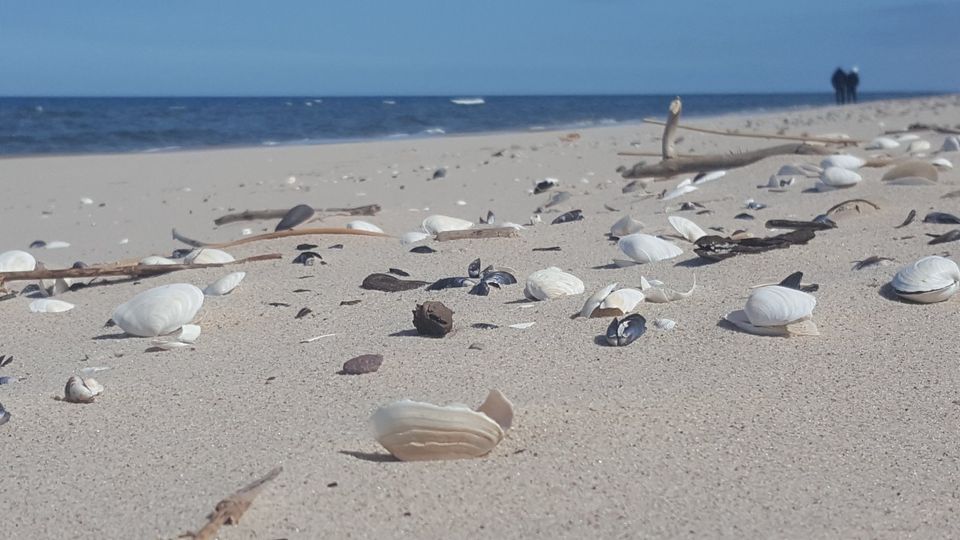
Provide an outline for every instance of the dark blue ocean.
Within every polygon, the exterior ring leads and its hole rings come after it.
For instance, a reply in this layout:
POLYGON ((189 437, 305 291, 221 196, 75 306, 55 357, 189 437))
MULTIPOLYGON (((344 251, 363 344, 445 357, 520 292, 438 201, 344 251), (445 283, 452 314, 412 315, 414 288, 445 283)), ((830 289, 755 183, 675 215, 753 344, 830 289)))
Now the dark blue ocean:
MULTIPOLYGON (((458 134, 584 127, 634 122, 650 116, 663 117, 673 95, 605 95, 601 96, 503 96, 421 97, 261 97, 66 98, 12 97, 0 98, 0 156, 51 154, 150 152, 235 146, 311 144, 346 141, 418 137, 436 137, 458 134)), ((683 95, 685 118, 733 113, 784 110, 833 104, 833 94, 765 94, 683 95)), ((925 93, 862 93, 861 101, 902 98, 929 95, 925 93)))

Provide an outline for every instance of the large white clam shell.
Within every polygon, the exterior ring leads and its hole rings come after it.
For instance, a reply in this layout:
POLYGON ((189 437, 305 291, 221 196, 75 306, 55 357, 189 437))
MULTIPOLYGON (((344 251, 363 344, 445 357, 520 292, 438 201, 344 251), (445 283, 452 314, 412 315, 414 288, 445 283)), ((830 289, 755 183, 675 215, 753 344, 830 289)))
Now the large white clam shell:
POLYGON ((60 300, 45 298, 41 298, 32 301, 29 305, 30 312, 41 313, 55 313, 69 311, 75 307, 73 304, 60 300))
POLYGON ((670 242, 651 235, 640 233, 635 233, 621 238, 618 242, 618 248, 631 259, 638 263, 647 263, 660 261, 676 257, 683 253, 682 249, 670 242))
POLYGON ((956 294, 960 288, 960 269, 956 263, 950 259, 938 256, 929 256, 920 259, 898 271, 891 282, 891 286, 900 297, 919 303, 932 303, 944 301, 956 294))
POLYGON ((220 278, 206 287, 203 291, 204 295, 209 296, 219 296, 229 294, 232 290, 238 286, 245 276, 246 272, 233 272, 220 278))
POLYGON ((829 156, 823 159, 820 164, 820 167, 825 170, 834 167, 850 170, 855 170, 861 168, 866 162, 865 160, 859 157, 848 154, 838 154, 829 156))
POLYGON ((178 264, 178 262, 174 260, 161 256, 151 255, 144 258, 140 260, 138 264, 143 265, 171 265, 178 264))
POLYGON ((877 137, 865 146, 865 149, 870 150, 884 150, 897 148, 901 145, 897 140, 887 137, 877 137))
POLYGON ((161 286, 141 292, 115 309, 112 318, 117 325, 127 333, 135 336, 150 337, 171 333, 192 321, 203 303, 204 295, 202 291, 193 285, 180 283, 161 286))
POLYGON ((432 235, 442 232, 451 231, 466 230, 473 227, 474 223, 470 221, 443 215, 432 215, 423 220, 422 224, 423 230, 432 235))
POLYGON ((408 232, 401 235, 400 240, 402 245, 406 245, 416 243, 430 238, 431 235, 424 232, 415 231, 411 232, 408 232))
POLYGON ((371 223, 361 220, 355 220, 347 223, 344 227, 348 229, 370 231, 370 232, 383 233, 384 231, 377 226, 371 223))
POLYGON ((218 249, 210 248, 199 248, 192 251, 184 257, 184 262, 188 264, 205 264, 224 263, 231 262, 235 260, 233 256, 226 252, 218 249))
POLYGON ((0 253, 0 272, 33 271, 36 267, 36 259, 30 253, 19 250, 13 250, 0 253))
POLYGON ((849 169, 834 166, 826 168, 820 177, 821 183, 831 188, 843 188, 852 186, 860 182, 862 178, 859 174, 849 169))
POLYGON ((816 304, 816 298, 809 294, 798 290, 776 285, 754 289, 743 308, 750 323, 756 326, 766 327, 775 326, 783 326, 800 320, 809 319, 816 304))
POLYGON ((574 275, 564 272, 555 266, 534 272, 528 276, 524 293, 529 298, 540 300, 545 300, 559 298, 565 296, 578 295, 584 293, 584 283, 574 275))
POLYGON ((638 305, 644 301, 645 295, 642 291, 630 288, 624 288, 613 291, 605 297, 596 310, 592 314, 593 317, 603 317, 614 316, 618 317, 635 311, 638 305))
POLYGON ((686 218, 679 216, 669 216, 668 220, 673 228, 682 236, 693 244, 700 238, 707 234, 697 225, 692 221, 686 218))
POLYGON ((581 317, 590 318, 592 314, 600 305, 607 296, 617 287, 618 283, 613 283, 596 292, 587 299, 578 315, 581 317))
POLYGON ((513 414, 512 405, 498 390, 492 390, 484 403, 475 411, 464 405, 439 406, 427 403, 405 400, 398 401, 378 409, 371 418, 376 439, 383 447, 400 460, 408 461, 475 458, 488 454, 503 438, 512 423, 513 414))
POLYGON ((645 227, 643 223, 634 219, 630 215, 625 215, 612 225, 610 231, 610 236, 614 238, 619 238, 642 230, 645 227))

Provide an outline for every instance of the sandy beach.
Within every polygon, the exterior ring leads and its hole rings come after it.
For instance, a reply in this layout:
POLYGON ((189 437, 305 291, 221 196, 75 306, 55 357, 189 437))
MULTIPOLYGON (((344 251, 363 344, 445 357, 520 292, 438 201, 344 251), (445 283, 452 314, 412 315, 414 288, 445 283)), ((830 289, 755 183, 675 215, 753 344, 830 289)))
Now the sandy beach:
MULTIPOLYGON (((25 249, 35 240, 70 242, 66 249, 28 249, 49 268, 140 259, 189 247, 171 238, 171 229, 204 241, 222 242, 274 230, 276 219, 214 226, 213 219, 236 211, 287 208, 304 202, 318 209, 380 204, 376 216, 327 215, 317 226, 341 227, 355 218, 372 222, 391 235, 417 230, 425 217, 436 213, 476 221, 492 209, 497 219, 526 225, 516 238, 427 242, 437 253, 417 255, 395 237, 305 236, 243 244, 226 250, 237 258, 278 252, 283 258, 220 269, 191 270, 71 291, 57 297, 77 306, 66 313, 30 313, 26 295, 0 302, 0 354, 16 357, 0 374, 23 379, 0 387, 0 402, 13 416, 0 430, 0 490, 4 495, 2 538, 171 538, 201 527, 218 501, 281 464, 284 470, 258 497, 238 525, 221 528, 220 538, 941 538, 957 534, 960 490, 960 413, 959 298, 927 306, 899 301, 883 293, 897 269, 926 255, 957 256, 959 243, 928 245, 928 233, 943 233, 957 226, 920 222, 931 211, 960 213, 960 198, 941 197, 960 188, 959 170, 940 170, 937 185, 890 186, 879 181, 889 167, 859 169, 864 181, 849 189, 811 193, 815 178, 801 178, 781 192, 760 187, 785 163, 819 164, 823 156, 777 156, 734 170, 680 198, 659 201, 684 175, 625 194, 618 169, 641 159, 616 155, 623 151, 659 152, 662 127, 646 124, 583 129, 575 141, 551 131, 294 147, 246 148, 189 152, 0 159, 0 251, 25 249), (399 399, 478 405, 494 387, 515 404, 515 423, 492 453, 476 460, 399 462, 374 440, 368 419, 377 408, 399 399), (197 319, 204 332, 192 348, 149 354, 150 341, 104 326, 115 307, 143 290, 169 283, 208 284, 232 270, 247 276, 229 296, 207 297, 197 319), (767 236, 766 219, 807 220, 848 199, 867 199, 880 209, 842 218, 807 244, 703 265, 690 243, 676 236, 666 217, 680 214, 702 226, 767 236), (746 334, 721 321, 726 313, 742 308, 752 285, 777 282, 796 270, 819 287, 814 317, 820 336, 777 338, 746 334), (673 330, 652 328, 625 348, 602 344, 609 318, 571 319, 591 293, 611 283, 637 288, 642 275, 695 293, 675 303, 639 305, 644 318, 676 320, 673 330), (463 275, 473 259, 514 270, 519 283, 475 297, 464 288, 383 292, 360 289, 364 276, 398 267, 423 282, 463 275), (606 235, 623 214, 644 222, 643 232, 668 237, 685 251, 675 259, 622 268, 609 264, 622 255, 606 235), (538 302, 523 299, 526 276, 552 265, 583 280, 583 295, 538 302), (410 312, 426 300, 440 301, 454 310, 455 331, 441 339, 417 336, 410 312), (106 387, 88 406, 57 401, 67 378, 89 367, 109 367, 93 376, 106 387), (346 360, 362 354, 383 354, 379 372, 356 376, 337 374, 346 360), (290 263, 302 242, 314 243, 325 264, 290 263), (542 223, 526 226, 554 191, 570 191, 572 198, 541 213, 542 223), (855 262, 877 254, 893 263, 852 270, 855 262), (575 208, 585 219, 551 226, 552 219, 575 208), (558 178, 557 189, 533 195, 536 180, 558 178), (677 210, 684 201, 701 203, 710 213, 677 210), (898 229, 911 209, 918 220, 898 229), (749 198, 768 206, 748 211, 749 198)), ((958 126, 960 95, 682 121, 686 124, 747 133, 844 134, 862 141, 916 123, 958 126)), ((770 146, 770 141, 680 131, 677 151, 686 154, 727 153, 770 146)), ((960 152, 937 154, 946 134, 917 131, 932 147, 921 159, 960 160, 960 152)), ((838 150, 863 157, 879 154, 862 146, 838 150)), ((886 152, 902 157, 906 145, 886 152)))

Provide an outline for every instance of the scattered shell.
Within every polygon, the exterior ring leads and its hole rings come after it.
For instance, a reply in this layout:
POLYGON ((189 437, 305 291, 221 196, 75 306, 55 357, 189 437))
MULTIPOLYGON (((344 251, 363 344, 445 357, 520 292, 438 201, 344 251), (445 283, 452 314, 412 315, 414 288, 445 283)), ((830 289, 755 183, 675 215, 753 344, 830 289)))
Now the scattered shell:
POLYGON ((347 223, 345 226, 348 229, 370 231, 370 232, 383 233, 384 231, 377 226, 368 222, 360 220, 355 220, 347 223))
POLYGON ((441 215, 432 215, 423 220, 422 227, 428 234, 435 235, 441 232, 463 230, 471 229, 474 225, 473 222, 457 218, 441 215))
POLYGON ((160 256, 147 256, 140 260, 138 264, 143 265, 170 265, 179 264, 178 262, 168 258, 160 256))
POLYGON ((553 188, 557 187, 559 184, 559 180, 555 178, 545 178, 545 179, 534 182, 534 188, 533 193, 538 194, 553 188))
POLYGON ((33 271, 36 267, 36 259, 30 253, 19 250, 13 250, 0 253, 0 272, 33 271))
POLYGON ((821 161, 820 166, 825 171, 830 168, 835 167, 850 170, 856 170, 865 165, 866 161, 859 157, 847 154, 839 154, 826 157, 821 161))
POLYGON ((0 426, 6 423, 11 419, 11 414, 6 410, 2 404, 0 404, 0 426))
POLYGON ((653 325, 657 328, 661 330, 668 331, 674 329, 677 323, 674 320, 662 318, 657 319, 653 320, 653 325))
POLYGON ((59 249, 69 247, 70 243, 63 241, 50 241, 45 244, 44 249, 59 249))
POLYGON ((440 302, 427 301, 422 304, 417 304, 416 308, 413 312, 414 318, 413 322, 416 329, 419 334, 433 337, 443 337, 453 330, 453 316, 454 312, 440 302))
POLYGON ((535 325, 537 323, 535 322, 525 322, 523 323, 517 323, 509 325, 507 326, 510 328, 519 329, 521 330, 529 328, 535 325))
POLYGON ((824 191, 835 188, 844 188, 852 186, 860 182, 862 178, 859 174, 849 169, 838 167, 829 167, 824 170, 820 177, 820 181, 816 186, 819 191, 824 191))
POLYGON ((559 224, 576 221, 583 220, 582 210, 577 209, 565 213, 552 220, 550 224, 559 224))
POLYGON ((933 165, 924 161, 918 161, 914 160, 905 162, 893 167, 883 175, 882 181, 888 182, 910 178, 922 178, 935 183, 938 181, 938 171, 933 165))
POLYGON ((608 344, 612 346, 627 346, 644 334, 646 330, 646 319, 642 316, 638 314, 633 314, 621 319, 614 318, 608 327, 605 334, 605 338, 608 344))
POLYGON ((756 288, 750 295, 743 310, 738 310, 727 315, 726 320, 743 330, 757 335, 776 336, 820 335, 812 319, 812 313, 817 301, 812 295, 793 289, 777 285, 756 288))
POLYGON ((201 328, 199 325, 189 324, 185 324, 180 330, 176 337, 178 341, 186 343, 194 343, 201 333, 201 328))
POLYGON ((960 151, 960 136, 950 136, 946 137, 940 150, 940 152, 953 152, 960 151))
POLYGON ((946 170, 953 169, 954 167, 951 161, 945 158, 936 158, 931 160, 931 164, 941 169, 946 170))
POLYGON ((342 367, 341 374, 356 375, 376 372, 382 364, 383 360, 383 356, 378 354, 366 354, 352 358, 344 363, 342 367))
POLYGON ((960 217, 949 213, 934 211, 936 212, 931 212, 926 215, 923 220, 924 223, 945 224, 960 224, 960 217))
POLYGON ((423 232, 415 231, 405 233, 400 236, 400 240, 402 245, 406 245, 416 243, 430 238, 431 235, 423 232))
POLYGON ((73 304, 59 300, 44 298, 32 300, 29 306, 30 311, 36 313, 55 313, 69 311, 75 307, 73 304))
POLYGON ((438 251, 426 245, 421 245, 412 248, 409 250, 411 253, 426 254, 435 253, 438 251))
POLYGON ((184 258, 185 264, 212 264, 232 262, 235 260, 233 256, 226 252, 218 249, 210 248, 199 248, 188 253, 184 258))
POLYGON ((556 299, 565 296, 578 295, 584 293, 584 283, 574 275, 564 272, 555 266, 534 272, 528 276, 524 293, 526 297, 538 300, 556 299))
POLYGON ((610 231, 610 236, 613 238, 619 238, 639 231, 643 229, 645 225, 642 222, 635 220, 629 215, 625 215, 612 225, 610 231))
POLYGON ((80 202, 85 205, 88 205, 93 204, 94 201, 90 198, 86 197, 82 197, 81 199, 80 197, 80 202))
POLYGON ((691 296, 696 288, 696 276, 694 275, 692 287, 686 292, 677 291, 671 288, 665 287, 663 283, 655 280, 649 282, 645 277, 641 276, 640 281, 640 289, 645 297, 646 301, 653 303, 667 303, 687 298, 691 296))
POLYGON ((701 237, 707 235, 700 227, 690 220, 680 216, 669 216, 668 220, 672 227, 682 236, 690 242, 694 243, 701 237))
POLYGON ((865 149, 870 150, 884 150, 896 148, 900 146, 900 143, 896 140, 886 137, 877 137, 865 146, 865 149))
POLYGON ((103 386, 92 378, 88 378, 84 379, 78 376, 71 376, 65 385, 63 401, 74 403, 82 403, 84 404, 93 403, 96 396, 101 395, 104 389, 103 386))
POLYGON ((617 245, 620 250, 636 263, 643 264, 674 258, 682 254, 683 250, 671 242, 643 233, 635 233, 620 238, 617 245))
POLYGON ((912 154, 924 153, 930 150, 931 146, 930 142, 920 139, 911 142, 906 151, 907 153, 912 154))
POLYGON ((304 204, 299 204, 290 209, 281 219, 274 231, 279 231, 291 229, 311 219, 315 213, 314 209, 308 205, 304 204))
POLYGON ((206 287, 203 291, 204 295, 209 296, 220 296, 228 294, 235 288, 237 287, 244 278, 246 274, 245 272, 233 272, 220 278, 206 287))
POLYGON ((673 199, 697 190, 698 188, 692 185, 692 179, 688 178, 679 183, 675 188, 663 194, 661 198, 664 201, 673 199))
POLYGON ((190 284, 179 283, 160 286, 141 292, 115 309, 112 315, 112 320, 127 333, 134 336, 149 337, 168 334, 179 329, 193 320, 203 303, 204 295, 200 289, 190 284))
POLYGON ((386 292, 396 292, 416 289, 428 284, 427 282, 415 280, 402 280, 390 274, 375 273, 367 276, 360 285, 361 288, 369 290, 376 290, 386 292))
POLYGON ((695 185, 699 185, 719 179, 726 175, 726 170, 718 170, 716 171, 706 172, 702 172, 695 176, 692 183, 695 185))
POLYGON ((579 316, 593 318, 615 316, 622 316, 635 310, 638 305, 644 301, 644 294, 639 290, 628 288, 614 290, 618 284, 614 283, 595 293, 587 300, 579 313, 579 316))
POLYGON ((927 256, 899 270, 891 282, 891 286, 899 297, 919 303, 933 303, 945 301, 957 293, 960 288, 960 269, 956 263, 950 259, 938 256, 927 256))
POLYGON ((407 461, 475 458, 487 455, 503 439, 513 420, 513 406, 498 390, 492 390, 482 405, 475 411, 464 405, 441 406, 409 400, 397 401, 377 410, 371 419, 377 441, 396 458, 407 461))

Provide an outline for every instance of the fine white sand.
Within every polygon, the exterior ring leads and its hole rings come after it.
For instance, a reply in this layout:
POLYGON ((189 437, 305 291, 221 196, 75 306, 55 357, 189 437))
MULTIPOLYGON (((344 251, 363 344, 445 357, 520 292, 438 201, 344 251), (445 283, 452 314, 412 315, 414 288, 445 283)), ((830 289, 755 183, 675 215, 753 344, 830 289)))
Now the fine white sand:
MULTIPOLYGON (((60 296, 77 307, 61 314, 30 314, 27 296, 0 302, 0 353, 16 357, 0 374, 26 379, 0 388, 0 400, 13 416, 0 430, 3 538, 169 538, 200 527, 217 501, 280 464, 285 470, 261 494, 238 526, 223 528, 221 538, 424 538, 761 537, 765 538, 946 537, 956 533, 960 406, 959 301, 920 306, 889 299, 881 290, 900 266, 928 254, 956 254, 958 244, 927 245, 928 236, 954 227, 919 222, 929 210, 960 213, 960 199, 940 197, 960 188, 959 171, 943 171, 937 186, 883 186, 883 168, 862 169, 864 182, 848 190, 806 194, 815 180, 802 178, 785 193, 756 188, 784 163, 818 163, 821 157, 781 156, 739 169, 687 196, 663 202, 640 191, 624 195, 616 167, 636 162, 617 151, 659 151, 661 127, 635 124, 582 130, 580 140, 565 143, 555 131, 320 146, 0 160, 0 251, 26 248, 34 239, 70 241, 69 249, 30 251, 50 268, 126 260, 186 247, 171 239, 170 229, 211 242, 240 238, 242 229, 272 231, 275 220, 214 226, 213 219, 232 211, 294 206, 347 207, 378 203, 383 211, 372 217, 328 216, 323 226, 365 218, 395 235, 414 230, 427 215, 439 213, 475 220, 492 209, 500 221, 526 222, 551 194, 531 195, 534 180, 554 176, 573 197, 514 238, 430 243, 439 253, 415 255, 393 238, 343 236, 299 237, 248 244, 227 250, 237 257, 276 252, 284 258, 220 270, 194 270, 78 290, 60 296), (808 219, 851 197, 869 199, 882 209, 844 218, 807 245, 702 265, 686 241, 678 259, 628 268, 605 268, 620 253, 604 234, 624 213, 642 221, 650 234, 673 234, 666 219, 683 200, 701 202, 713 213, 678 212, 701 225, 768 235, 762 224, 772 218, 808 219), (368 420, 375 408, 398 399, 478 405, 491 387, 500 389, 516 404, 515 426, 489 456, 474 460, 406 463, 393 461, 371 436, 368 420), (117 328, 103 328, 114 307, 147 288, 180 281, 202 286, 235 269, 248 275, 230 296, 207 299, 198 318, 204 332, 193 349, 146 354, 150 339, 124 337, 117 328), (821 337, 767 338, 741 333, 720 322, 723 314, 742 307, 751 285, 778 281, 797 269, 819 287, 814 315, 821 337), (640 314, 677 320, 673 331, 650 330, 628 348, 598 344, 608 319, 570 319, 590 293, 612 282, 636 287, 642 274, 685 290, 697 277, 694 297, 672 304, 642 304, 640 314), (389 293, 360 289, 364 276, 396 266, 425 281, 461 274, 473 258, 514 269, 520 282, 479 298, 462 289, 389 293), (522 300, 525 276, 552 265, 584 280, 586 295, 532 304, 522 300), (424 300, 440 300, 455 311, 455 332, 440 340, 415 336, 410 311, 424 300), (107 391, 91 405, 56 402, 68 377, 91 365, 113 368, 95 375, 107 391), (343 361, 366 352, 384 355, 384 365, 374 375, 338 376, 343 361), (302 242, 317 243, 325 265, 290 264, 302 242), (894 258, 895 264, 852 271, 853 262, 875 254, 894 258), (751 221, 734 220, 750 197, 768 205, 751 221), (549 226, 559 212, 582 208, 584 221, 549 226), (895 230, 912 208, 919 213, 915 223, 895 230), (481 321, 502 326, 491 331, 470 328, 481 321), (439 166, 447 167, 446 178, 429 180, 439 166), (505 325, 537 322, 523 331, 505 325), (307 345, 301 339, 334 333, 307 345), (293 318, 305 306, 314 313, 293 318)), ((958 125, 960 97, 945 97, 687 121, 718 129, 799 134, 845 133, 862 140, 916 122, 958 125)), ((773 142, 680 131, 679 152, 704 154, 760 148, 773 142)), ((945 136, 927 131, 918 133, 938 150, 945 136)), ((649 194, 673 187, 680 178, 649 184, 649 194)))

